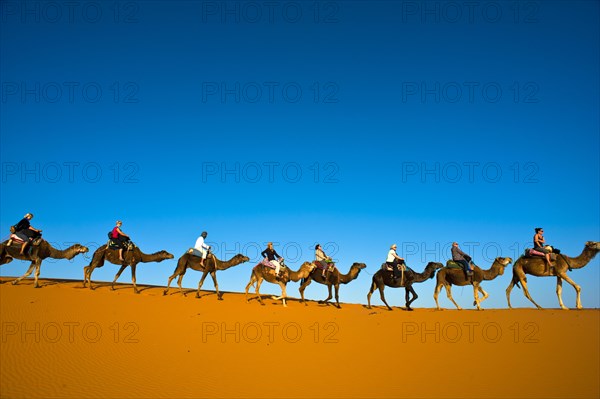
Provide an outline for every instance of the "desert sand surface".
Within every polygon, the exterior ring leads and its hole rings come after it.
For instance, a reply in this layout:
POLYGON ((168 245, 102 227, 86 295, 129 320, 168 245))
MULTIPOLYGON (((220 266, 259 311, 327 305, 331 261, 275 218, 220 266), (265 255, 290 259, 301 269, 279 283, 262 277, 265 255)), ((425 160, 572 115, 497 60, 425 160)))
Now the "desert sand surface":
MULTIPOLYGON (((369 309, 360 304, 343 304, 341 309, 311 301, 306 305, 291 299, 287 307, 265 295, 264 307, 254 300, 246 303, 243 293, 224 293, 222 301, 218 301, 213 291, 203 291, 199 300, 189 288, 186 298, 173 288, 167 296, 162 295, 163 287, 140 285, 141 293, 136 295, 129 284, 119 284, 113 292, 108 283, 99 283, 95 290, 83 289, 81 281, 42 279, 40 289, 34 289, 29 279, 14 287, 9 277, 1 277, 0 288, 1 324, 0 393, 3 398, 48 397, 252 397, 305 398, 385 397, 594 398, 600 397, 600 310, 565 311, 554 309, 443 310, 420 309, 410 312, 397 308, 390 312, 380 305, 369 309)), ((297 294, 297 284, 289 283, 288 293, 297 294)))

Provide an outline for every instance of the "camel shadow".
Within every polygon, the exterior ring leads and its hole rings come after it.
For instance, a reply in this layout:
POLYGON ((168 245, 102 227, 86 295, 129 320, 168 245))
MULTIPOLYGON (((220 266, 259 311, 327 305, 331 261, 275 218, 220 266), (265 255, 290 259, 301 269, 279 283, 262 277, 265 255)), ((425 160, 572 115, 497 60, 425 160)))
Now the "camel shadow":
POLYGON ((412 308, 408 308, 400 306, 391 306, 392 309, 388 309, 387 307, 383 305, 379 306, 375 305, 371 305, 370 309, 369 306, 365 304, 362 305, 363 310, 364 309, 373 311, 374 310, 378 311, 380 310, 391 311, 395 310, 408 311, 414 311, 414 309, 412 308))
POLYGON ((162 293, 164 289, 164 287, 154 286, 144 286, 140 287, 138 286, 139 293, 144 292, 151 290, 155 290, 159 292, 160 292, 160 296, 162 296, 162 293))
MULTIPOLYGON (((207 296, 210 296, 217 295, 215 291, 210 291, 202 293, 201 293, 198 299, 201 299, 207 296)), ((221 295, 216 298, 221 299, 222 295, 221 293, 221 295)), ((197 290, 193 290, 196 291, 197 293, 197 290)))
POLYGON ((184 289, 181 291, 177 290, 173 290, 173 291, 167 294, 167 296, 178 295, 186 297, 188 296, 188 294, 196 293, 198 291, 195 289, 184 289))

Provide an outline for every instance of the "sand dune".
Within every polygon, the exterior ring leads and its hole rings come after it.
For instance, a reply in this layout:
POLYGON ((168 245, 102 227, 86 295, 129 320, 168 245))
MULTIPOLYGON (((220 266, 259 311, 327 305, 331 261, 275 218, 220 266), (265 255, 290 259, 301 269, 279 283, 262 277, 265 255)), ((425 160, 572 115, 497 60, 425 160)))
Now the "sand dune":
POLYGON ((33 289, 31 279, 14 286, 3 276, 0 287, 1 322, 0 395, 7 398, 30 397, 450 397, 544 397, 595 398, 600 396, 600 349, 599 345, 600 313, 598 309, 575 311, 521 309, 444 311, 425 309, 407 312, 397 308, 390 312, 379 306, 369 309, 357 304, 343 304, 341 309, 309 302, 307 307, 292 299, 284 309, 280 302, 268 298, 263 307, 256 300, 246 303, 243 294, 224 292, 223 301, 217 301, 213 291, 205 291, 199 300, 192 294, 185 297, 173 290, 166 296, 162 295, 163 287, 140 285, 142 293, 136 296, 128 284, 119 284, 114 292, 106 282, 93 291, 81 287, 81 281, 41 279, 42 289, 33 289))

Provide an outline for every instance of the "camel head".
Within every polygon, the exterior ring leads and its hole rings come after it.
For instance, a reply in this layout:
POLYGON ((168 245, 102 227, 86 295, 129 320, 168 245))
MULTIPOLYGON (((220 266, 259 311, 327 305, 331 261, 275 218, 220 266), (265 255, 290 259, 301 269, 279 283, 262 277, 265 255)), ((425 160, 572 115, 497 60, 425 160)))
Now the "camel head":
POLYGON ((425 268, 425 269, 432 268, 433 268, 433 272, 434 271, 429 278, 432 279, 433 279, 435 275, 435 271, 436 271, 444 267, 445 266, 441 263, 437 262, 429 262, 425 268))
POLYGON ((158 257, 157 263, 167 259, 173 259, 174 257, 174 255, 164 250, 162 250, 156 253, 156 254, 158 257))
POLYGON ((363 269, 366 268, 366 264, 357 262, 356 262, 352 264, 351 268, 357 268, 359 272, 363 269))
POLYGON ((497 274, 502 275, 503 275, 504 271, 504 268, 508 265, 513 262, 512 258, 508 257, 497 257, 494 262, 494 264, 499 264, 500 266, 499 273, 497 274))
POLYGON ((300 270, 301 271, 306 271, 308 276, 308 274, 309 274, 317 267, 316 264, 315 264, 311 262, 305 262, 301 265, 300 270))
POLYGON ((596 251, 600 251, 600 242, 589 241, 585 243, 586 248, 596 251))
POLYGON ((235 261, 241 263, 247 262, 251 259, 250 258, 242 254, 236 254, 232 259, 232 261, 235 261))
POLYGON ((74 244, 71 248, 74 250, 73 255, 68 258, 69 260, 73 259, 76 255, 83 253, 87 253, 89 250, 89 248, 80 244, 74 244))

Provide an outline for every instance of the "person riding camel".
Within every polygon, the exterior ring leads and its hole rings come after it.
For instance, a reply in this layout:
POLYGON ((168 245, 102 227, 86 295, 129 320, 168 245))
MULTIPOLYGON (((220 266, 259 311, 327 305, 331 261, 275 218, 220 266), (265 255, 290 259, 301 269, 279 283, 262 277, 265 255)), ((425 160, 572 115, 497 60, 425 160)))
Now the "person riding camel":
POLYGON ((121 230, 122 222, 118 220, 115 227, 111 230, 111 240, 118 246, 119 250, 119 260, 124 262, 123 253, 123 248, 126 242, 130 241, 130 237, 121 230))
POLYGON ((201 259, 200 266, 204 268, 204 261, 207 257, 210 246, 205 243, 205 240, 207 236, 207 232, 203 231, 196 241, 195 245, 193 249, 193 254, 200 257, 201 259))
POLYGON ((544 231, 543 228, 535 228, 535 234, 533 240, 534 250, 543 253, 545 257, 546 261, 546 267, 545 272, 548 272, 552 266, 551 262, 550 251, 545 248, 545 239, 543 235, 544 231))
POLYGON ((267 259, 268 262, 275 267, 275 273, 278 278, 281 267, 281 263, 284 259, 273 249, 273 243, 269 242, 266 249, 261 252, 261 256, 267 259))
POLYGON ((27 244, 31 242, 35 239, 41 236, 42 230, 34 229, 30 224, 30 220, 35 216, 31 213, 25 214, 23 219, 18 222, 14 227, 15 233, 14 233, 17 237, 23 241, 20 251, 20 255, 24 255, 25 247, 26 249, 27 244))
POLYGON ((470 265, 472 258, 461 250, 457 242, 453 242, 451 250, 452 258, 453 261, 462 265, 465 273, 467 277, 471 276, 473 273, 470 267, 470 265))
POLYGON ((326 255, 323 250, 320 244, 316 244, 315 249, 315 259, 318 264, 320 269, 322 269, 322 277, 325 278, 325 274, 330 267, 332 266, 333 262, 332 258, 326 255))
POLYGON ((396 252, 397 246, 398 245, 394 244, 390 247, 387 257, 386 262, 392 269, 393 275, 393 279, 396 280, 402 276, 402 273, 405 269, 405 262, 404 258, 399 257, 396 252))

